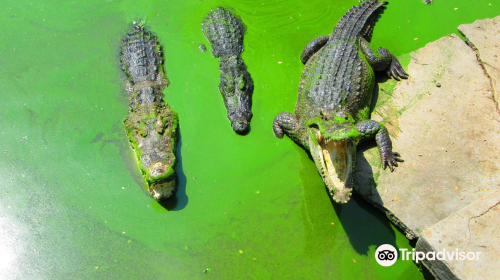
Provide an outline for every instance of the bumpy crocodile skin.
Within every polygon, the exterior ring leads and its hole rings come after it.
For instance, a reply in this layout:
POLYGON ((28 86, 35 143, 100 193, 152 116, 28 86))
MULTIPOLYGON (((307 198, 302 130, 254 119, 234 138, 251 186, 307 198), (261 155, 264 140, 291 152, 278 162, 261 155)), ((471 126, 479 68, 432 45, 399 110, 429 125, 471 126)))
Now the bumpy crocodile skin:
MULTIPOLYGON (((374 71, 384 71, 391 77, 398 80, 401 78, 406 79, 408 75, 397 60, 388 50, 381 48, 377 51, 372 50, 369 44, 376 21, 388 3, 384 1, 372 0, 363 0, 360 5, 352 7, 340 20, 331 35, 315 38, 306 47, 299 58, 305 65, 300 81, 298 98, 294 115, 284 112, 277 115, 273 123, 273 131, 279 139, 285 134, 298 144, 303 146, 310 152, 322 174, 323 151, 317 145, 331 140, 335 141, 334 146, 348 144, 347 150, 350 158, 355 159, 355 143, 368 138, 375 138, 379 147, 383 167, 389 166, 392 170, 400 159, 398 154, 392 152, 392 144, 386 128, 380 123, 368 120, 372 93, 375 81, 374 71)), ((336 202, 345 203, 349 198, 352 188, 353 180, 345 179, 345 188, 339 191, 328 176, 323 176, 326 184, 336 202)), ((354 171, 354 164, 351 164, 345 178, 351 178, 354 171)))
POLYGON ((122 69, 126 74, 128 79, 126 87, 130 98, 130 108, 128 116, 124 121, 126 132, 132 147, 136 153, 141 171, 148 186, 148 190, 155 199, 160 200, 173 196, 177 186, 177 177, 175 171, 176 160, 175 151, 177 139, 178 118, 176 112, 172 110, 168 104, 163 101, 163 95, 162 91, 168 84, 163 68, 163 59, 160 45, 156 37, 139 25, 135 25, 133 30, 122 43, 121 58, 122 69))
POLYGON ((244 27, 241 21, 228 11, 219 7, 214 11, 210 12, 202 24, 202 30, 205 36, 210 43, 213 56, 220 59, 220 66, 219 68, 221 72, 219 90, 223 98, 227 112, 228 119, 230 120, 234 131, 240 134, 248 133, 252 116, 251 107, 252 103, 253 81, 241 56, 243 49, 243 43, 244 27))

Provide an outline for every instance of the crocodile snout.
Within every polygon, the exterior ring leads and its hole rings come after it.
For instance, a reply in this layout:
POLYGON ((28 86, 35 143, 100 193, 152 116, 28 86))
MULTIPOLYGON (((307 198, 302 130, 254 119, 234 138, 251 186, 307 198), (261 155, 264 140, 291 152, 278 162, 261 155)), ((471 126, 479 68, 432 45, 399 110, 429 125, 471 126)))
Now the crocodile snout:
POLYGON ((242 120, 240 121, 236 121, 232 123, 232 127, 235 132, 239 134, 243 134, 247 132, 248 132, 249 128, 249 124, 246 120, 242 120))

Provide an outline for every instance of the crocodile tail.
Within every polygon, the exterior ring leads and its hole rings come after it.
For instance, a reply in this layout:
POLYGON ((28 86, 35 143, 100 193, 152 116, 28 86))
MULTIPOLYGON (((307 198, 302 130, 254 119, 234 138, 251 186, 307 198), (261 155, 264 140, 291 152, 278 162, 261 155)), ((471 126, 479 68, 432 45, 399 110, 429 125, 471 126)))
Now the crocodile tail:
POLYGON ((342 17, 336 26, 332 35, 331 40, 335 41, 344 40, 353 40, 357 39, 359 35, 370 41, 374 26, 379 16, 383 11, 388 2, 375 0, 362 0, 358 6, 354 6, 342 17))

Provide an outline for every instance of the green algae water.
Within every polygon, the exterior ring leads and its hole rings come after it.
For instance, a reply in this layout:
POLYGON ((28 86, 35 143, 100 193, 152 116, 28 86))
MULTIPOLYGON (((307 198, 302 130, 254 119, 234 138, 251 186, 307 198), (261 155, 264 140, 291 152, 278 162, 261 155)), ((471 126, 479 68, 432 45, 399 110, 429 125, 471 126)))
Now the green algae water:
MULTIPOLYGON (((375 249, 382 244, 391 244, 398 248, 411 248, 408 241, 380 212, 356 197, 344 206, 332 204, 314 164, 304 151, 287 138, 279 140, 272 134, 272 120, 281 110, 293 111, 302 67, 299 56, 305 45, 315 37, 330 33, 340 18, 357 0, 282 0, 270 1, 236 0, 230 1, 202 0, 16 1, 0 2, 0 109, 0 279, 375 279, 424 279, 415 263, 401 261, 390 267, 381 267, 374 259, 375 249), (122 121, 127 114, 129 102, 124 88, 125 78, 119 66, 120 43, 131 29, 133 21, 141 21, 158 36, 165 51, 165 70, 171 84, 164 92, 166 101, 179 113, 181 138, 178 149, 180 185, 176 200, 160 205, 144 193, 139 169, 127 141, 122 121), (218 60, 198 50, 199 44, 208 44, 201 31, 201 23, 210 10, 219 6, 231 8, 246 24, 244 60, 255 83, 250 134, 241 137, 232 131, 217 87, 219 80, 218 60)), ((459 24, 500 15, 500 5, 490 0, 442 0, 426 6, 419 0, 393 0, 375 28, 373 45, 386 47, 397 56, 402 56, 456 30, 459 24)))

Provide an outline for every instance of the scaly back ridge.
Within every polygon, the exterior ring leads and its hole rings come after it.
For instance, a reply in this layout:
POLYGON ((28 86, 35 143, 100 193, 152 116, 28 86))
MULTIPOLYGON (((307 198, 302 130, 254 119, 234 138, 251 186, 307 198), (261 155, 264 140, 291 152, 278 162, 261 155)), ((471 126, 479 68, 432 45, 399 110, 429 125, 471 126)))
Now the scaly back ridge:
POLYGON ((381 14, 388 2, 375 0, 363 1, 359 6, 353 6, 340 20, 336 26, 330 41, 349 40, 355 40, 361 33, 369 42, 370 40, 374 25, 379 15, 381 14))

